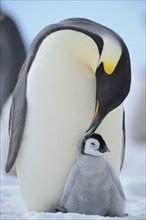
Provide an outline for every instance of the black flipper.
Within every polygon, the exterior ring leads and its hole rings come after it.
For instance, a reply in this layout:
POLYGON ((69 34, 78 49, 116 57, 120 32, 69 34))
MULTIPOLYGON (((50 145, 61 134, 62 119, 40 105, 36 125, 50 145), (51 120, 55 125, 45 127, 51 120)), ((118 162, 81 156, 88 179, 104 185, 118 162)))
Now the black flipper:
POLYGON ((123 145, 121 155, 121 164, 120 171, 122 169, 124 161, 125 152, 126 138, 125 124, 125 112, 123 109, 123 145))
MULTIPOLYGON (((13 98, 11 107, 10 116, 9 128, 10 140, 9 148, 8 157, 5 170, 7 171, 5 172, 9 172, 13 165, 17 157, 19 150, 23 134, 24 126, 25 126, 26 108, 26 77, 24 78, 25 74, 21 74, 18 81, 13 94, 13 98)), ((23 67, 22 70, 23 72, 23 67)))

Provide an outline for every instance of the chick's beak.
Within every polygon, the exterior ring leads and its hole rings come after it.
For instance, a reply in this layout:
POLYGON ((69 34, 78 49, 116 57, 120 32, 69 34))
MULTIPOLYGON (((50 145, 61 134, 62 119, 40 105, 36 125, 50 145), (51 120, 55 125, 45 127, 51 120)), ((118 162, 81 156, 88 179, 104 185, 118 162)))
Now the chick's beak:
POLYGON ((106 147, 106 152, 110 152, 109 148, 106 147))

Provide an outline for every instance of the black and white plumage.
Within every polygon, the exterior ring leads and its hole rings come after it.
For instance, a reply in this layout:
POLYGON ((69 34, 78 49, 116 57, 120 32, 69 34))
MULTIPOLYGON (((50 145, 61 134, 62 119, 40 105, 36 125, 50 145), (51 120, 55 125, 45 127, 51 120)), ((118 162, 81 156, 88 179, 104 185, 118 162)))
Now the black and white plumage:
POLYGON ((114 216, 125 216, 124 208, 125 206, 125 196, 119 178, 116 174, 112 167, 106 160, 103 156, 105 152, 109 151, 103 139, 99 134, 92 133, 85 136, 80 145, 80 150, 77 161, 71 170, 68 176, 63 194, 58 211, 86 214, 91 215, 114 216))
POLYGON ((130 61, 128 50, 123 40, 113 31, 95 22, 86 19, 78 18, 71 18, 48 26, 41 31, 36 37, 32 43, 25 61, 20 72, 18 81, 14 91, 10 117, 10 143, 6 171, 8 173, 16 162, 17 173, 22 197, 27 211, 35 210, 38 211, 43 211, 52 206, 59 203, 67 174, 74 163, 76 159, 76 147, 79 139, 84 132, 88 130, 97 132, 102 134, 109 146, 112 146, 112 152, 107 159, 111 162, 115 170, 119 172, 124 156, 124 131, 123 102, 129 92, 131 80, 130 61))

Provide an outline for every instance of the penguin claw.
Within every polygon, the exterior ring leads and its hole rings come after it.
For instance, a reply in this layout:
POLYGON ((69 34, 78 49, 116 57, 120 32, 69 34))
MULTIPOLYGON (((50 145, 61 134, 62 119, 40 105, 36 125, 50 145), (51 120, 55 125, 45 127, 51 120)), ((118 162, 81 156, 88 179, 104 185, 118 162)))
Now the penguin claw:
POLYGON ((63 213, 67 213, 67 210, 63 207, 62 207, 58 210, 63 213))
POLYGON ((67 213, 67 210, 65 208, 61 207, 55 207, 49 210, 45 211, 45 212, 49 213, 47 212, 55 213, 62 212, 63 213, 67 213))
POLYGON ((59 211, 58 207, 53 207, 55 208, 52 208, 48 210, 44 211, 47 213, 55 213, 59 212, 58 209, 59 211))

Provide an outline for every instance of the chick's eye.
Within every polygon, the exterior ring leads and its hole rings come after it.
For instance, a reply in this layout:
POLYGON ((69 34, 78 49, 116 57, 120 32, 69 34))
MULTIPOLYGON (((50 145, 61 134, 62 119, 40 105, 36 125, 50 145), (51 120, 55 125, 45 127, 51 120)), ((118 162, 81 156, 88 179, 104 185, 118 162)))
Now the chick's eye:
POLYGON ((91 142, 91 145, 94 146, 95 146, 95 143, 91 142))

